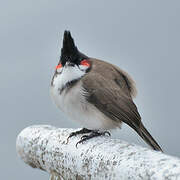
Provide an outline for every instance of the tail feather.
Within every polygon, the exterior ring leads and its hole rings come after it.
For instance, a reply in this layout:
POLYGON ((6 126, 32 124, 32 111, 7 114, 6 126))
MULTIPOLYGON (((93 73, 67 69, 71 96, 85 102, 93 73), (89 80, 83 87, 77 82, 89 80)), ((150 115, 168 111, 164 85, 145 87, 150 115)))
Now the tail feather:
POLYGON ((147 144, 151 146, 154 150, 161 151, 163 152, 161 148, 155 140, 147 130, 142 123, 138 131, 137 132, 147 144))

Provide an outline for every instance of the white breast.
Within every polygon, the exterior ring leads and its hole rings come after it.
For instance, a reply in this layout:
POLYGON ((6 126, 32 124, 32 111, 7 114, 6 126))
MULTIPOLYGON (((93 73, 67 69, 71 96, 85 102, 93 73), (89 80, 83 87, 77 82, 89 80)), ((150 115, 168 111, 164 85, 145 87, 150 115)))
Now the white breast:
POLYGON ((50 90, 51 96, 56 105, 71 119, 76 121, 80 123, 83 127, 91 129, 103 129, 101 130, 115 128, 120 125, 108 118, 102 113, 94 106, 93 105, 88 103, 85 98, 83 94, 87 92, 82 88, 82 83, 80 79, 71 89, 69 89, 67 93, 65 89, 60 95, 59 89, 70 79, 73 80, 75 75, 77 79, 85 74, 77 73, 76 71, 76 76, 75 74, 74 76, 75 71, 71 69, 72 70, 69 69, 63 73, 54 77, 54 81, 53 85, 50 90), (74 71, 74 72, 73 74, 72 71, 74 71))

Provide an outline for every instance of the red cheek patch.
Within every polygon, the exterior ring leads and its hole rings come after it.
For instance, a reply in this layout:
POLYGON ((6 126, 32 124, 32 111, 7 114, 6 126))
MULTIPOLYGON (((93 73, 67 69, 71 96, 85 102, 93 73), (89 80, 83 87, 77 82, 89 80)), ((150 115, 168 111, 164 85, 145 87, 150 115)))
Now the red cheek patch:
POLYGON ((85 59, 86 60, 82 60, 80 64, 81 65, 89 67, 90 65, 89 61, 85 59))
POLYGON ((56 66, 56 69, 58 69, 62 67, 62 64, 60 64, 56 66))

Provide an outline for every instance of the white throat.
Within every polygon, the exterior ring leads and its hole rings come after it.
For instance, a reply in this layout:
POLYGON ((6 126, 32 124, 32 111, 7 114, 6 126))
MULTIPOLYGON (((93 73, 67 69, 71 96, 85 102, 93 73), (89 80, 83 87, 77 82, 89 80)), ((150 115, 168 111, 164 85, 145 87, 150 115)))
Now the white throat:
POLYGON ((53 84, 56 88, 60 89, 64 88, 67 83, 80 78, 83 76, 84 76, 85 72, 81 70, 80 69, 77 65, 73 66, 66 66, 62 67, 62 72, 59 74, 55 75, 53 84))

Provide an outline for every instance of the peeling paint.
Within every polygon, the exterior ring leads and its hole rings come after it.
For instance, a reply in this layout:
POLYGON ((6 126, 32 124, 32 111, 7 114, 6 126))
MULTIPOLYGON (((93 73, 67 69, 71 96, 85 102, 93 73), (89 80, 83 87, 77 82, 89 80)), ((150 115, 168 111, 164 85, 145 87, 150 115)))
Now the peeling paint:
POLYGON ((43 125, 39 126, 32 126, 25 129, 18 135, 16 144, 17 152, 23 161, 31 166, 47 171, 51 175, 50 179, 53 180, 57 179, 74 180, 118 180, 122 179, 139 180, 153 179, 151 180, 180 180, 180 159, 158 152, 119 140, 120 139, 112 139, 109 137, 98 137, 90 140, 83 144, 80 144, 77 149, 75 146, 80 137, 80 136, 71 138, 68 144, 65 143, 68 136, 71 132, 76 131, 73 129, 60 129, 47 125, 43 125))

